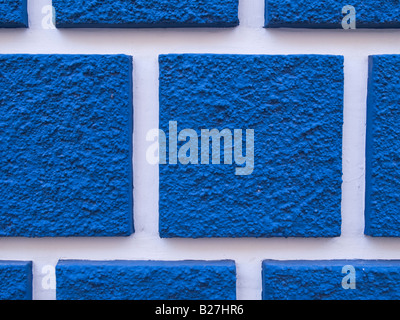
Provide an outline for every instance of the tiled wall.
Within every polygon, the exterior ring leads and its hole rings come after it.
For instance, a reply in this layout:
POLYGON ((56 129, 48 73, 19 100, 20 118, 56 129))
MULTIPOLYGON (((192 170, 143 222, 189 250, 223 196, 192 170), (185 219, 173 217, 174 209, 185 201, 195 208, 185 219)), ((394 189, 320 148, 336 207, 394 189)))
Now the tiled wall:
POLYGON ((399 156, 399 71, 400 9, 395 1, 368 1, 348 3, 333 1, 194 0, 188 1, 114 1, 30 0, 26 1, 0 1, 0 275, 0 299, 398 299, 400 292, 400 222, 397 209, 400 197, 399 156))

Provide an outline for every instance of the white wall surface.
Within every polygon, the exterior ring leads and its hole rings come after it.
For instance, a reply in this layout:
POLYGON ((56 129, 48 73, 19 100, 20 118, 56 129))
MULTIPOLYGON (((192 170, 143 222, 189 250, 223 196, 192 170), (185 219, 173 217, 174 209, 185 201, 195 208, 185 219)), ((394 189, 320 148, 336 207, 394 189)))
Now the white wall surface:
POLYGON ((400 259, 400 239, 369 238, 363 235, 364 222, 365 154, 365 133, 368 54, 400 54, 400 30, 270 30, 262 28, 264 21, 264 0, 240 0, 239 14, 240 26, 232 29, 77 29, 65 30, 43 29, 42 21, 45 16, 42 12, 43 7, 51 4, 51 0, 29 0, 29 18, 30 28, 25 30, 0 29, 0 53, 61 54, 125 54, 134 56, 134 105, 135 111, 134 160, 134 217, 136 233, 129 238, 46 238, 42 239, 0 238, 0 260, 32 260, 34 264, 34 300, 55 299, 55 290, 42 286, 43 277, 42 268, 47 265, 55 265, 59 259, 113 260, 117 259, 142 260, 207 260, 234 259, 237 265, 237 298, 257 300, 261 298, 261 261, 265 259, 289 260, 352 259, 400 259), (150 143, 144 139, 148 130, 158 127, 158 55, 169 53, 280 54, 336 54, 345 56, 345 88, 343 158, 342 237, 332 239, 277 238, 265 239, 160 239, 158 235, 158 168, 146 163, 145 152, 150 143))

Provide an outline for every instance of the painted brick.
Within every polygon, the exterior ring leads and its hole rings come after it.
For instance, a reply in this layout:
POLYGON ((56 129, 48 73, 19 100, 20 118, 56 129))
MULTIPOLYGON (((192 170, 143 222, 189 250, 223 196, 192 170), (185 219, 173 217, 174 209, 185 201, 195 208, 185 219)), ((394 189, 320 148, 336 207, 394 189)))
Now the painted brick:
POLYGON ((0 261, 0 300, 32 300, 32 262, 10 261, 0 261))
POLYGON ((270 261, 268 260, 263 262, 263 268, 262 272, 263 282, 263 292, 262 296, 264 300, 398 300, 400 297, 400 261, 394 260, 390 261, 380 260, 365 261, 361 260, 304 261, 270 261), (349 279, 350 271, 348 266, 352 266, 355 273, 355 289, 345 286, 351 283, 349 279))
POLYGON ((27 0, 0 0, 0 28, 28 28, 27 0))
POLYGON ((59 28, 85 28, 92 27, 99 28, 103 27, 112 28, 140 28, 144 27, 149 28, 182 27, 233 27, 239 25, 238 14, 238 0, 139 0, 135 1, 113 0, 103 0, 105 1, 89 0, 77 5, 75 0, 53 0, 53 5, 56 11, 56 26, 59 28))
POLYGON ((400 28, 400 11, 397 9, 399 4, 397 0, 368 0, 364 1, 358 0, 351 2, 347 1, 327 0, 323 1, 315 0, 265 0, 266 4, 266 27, 271 28, 278 28, 282 27, 291 28, 319 28, 338 29, 342 28, 342 21, 345 16, 342 12, 342 8, 347 5, 352 5, 356 11, 356 28, 400 28))
MULTIPOLYGON (((195 130, 200 137, 200 129, 255 129, 254 170, 251 175, 235 175, 235 165, 205 165, 161 164, 159 192, 160 234, 163 238, 178 237, 198 238, 203 237, 335 237, 341 234, 341 172, 343 105, 343 56, 305 55, 281 56, 254 55, 164 55, 160 56, 160 128, 168 134, 169 121, 178 121, 178 131, 188 128, 195 130)), ((178 149, 185 143, 179 142, 178 149)))
POLYGON ((217 261, 213 262, 197 261, 181 261, 175 262, 155 261, 60 261, 56 267, 57 289, 57 300, 64 300, 236 300, 236 270, 234 261, 217 261))
POLYGON ((132 125, 132 60, 130 56, 114 55, 0 55, 0 236, 46 237, 61 236, 126 236, 132 233, 132 125))
POLYGON ((400 55, 369 56, 369 75, 367 117, 366 176, 365 234, 380 237, 400 237, 400 212, 398 204, 400 200, 400 171, 398 167, 400 144, 400 95, 400 77, 398 71, 400 67, 400 55))

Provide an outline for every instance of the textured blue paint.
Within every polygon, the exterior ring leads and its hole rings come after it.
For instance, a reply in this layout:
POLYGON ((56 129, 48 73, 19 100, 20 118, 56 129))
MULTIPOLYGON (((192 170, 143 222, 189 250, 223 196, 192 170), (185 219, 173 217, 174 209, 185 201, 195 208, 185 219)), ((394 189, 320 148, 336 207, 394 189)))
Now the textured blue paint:
POLYGON ((365 261, 361 260, 305 261, 270 261, 268 260, 263 262, 262 276, 263 286, 262 298, 265 300, 396 300, 400 299, 400 261, 394 260, 390 261, 380 260, 365 261), (343 272, 343 267, 351 265, 355 268, 355 279, 356 289, 344 289, 342 285, 343 278, 350 273, 343 272))
POLYGON ((27 1, 28 0, 0 0, 0 28, 27 28, 28 26, 27 1))
POLYGON ((342 21, 345 16, 342 12, 342 8, 347 5, 352 5, 356 10, 356 28, 400 28, 400 17, 399 4, 398 0, 356 0, 351 2, 343 0, 326 0, 322 1, 318 0, 265 0, 266 4, 266 10, 265 23, 267 28, 278 28, 282 27, 291 28, 317 28, 342 29, 342 21))
POLYGON ((133 232, 132 219, 132 88, 132 60, 130 56, 114 55, 0 55, 0 236, 48 237, 53 236, 127 236, 133 232))
POLYGON ((160 55, 160 128, 168 133, 168 121, 178 121, 178 131, 187 128, 194 129, 200 136, 200 129, 255 129, 255 168, 253 174, 246 176, 235 176, 235 165, 171 165, 160 165, 160 196, 159 205, 161 237, 335 237, 341 234, 341 172, 343 105, 343 56, 299 55, 295 56, 229 55, 160 55))
POLYGON ((101 1, 95 0, 80 1, 78 4, 76 0, 53 0, 53 5, 56 11, 56 27, 61 28, 143 28, 188 27, 233 27, 239 25, 238 14, 238 0, 130 0, 105 0, 101 1))
POLYGON ((12 261, 0 261, 0 300, 32 300, 32 262, 12 261))
POLYGON ((56 267, 57 287, 57 300, 64 300, 236 300, 236 270, 234 261, 218 261, 214 262, 198 261, 180 261, 176 262, 148 261, 60 261, 56 267))
POLYGON ((399 207, 400 197, 400 170, 398 165, 400 161, 400 90, 400 78, 399 74, 400 64, 400 55, 369 56, 369 75, 367 117, 366 178, 365 229, 366 235, 381 237, 400 237, 400 211, 399 207))

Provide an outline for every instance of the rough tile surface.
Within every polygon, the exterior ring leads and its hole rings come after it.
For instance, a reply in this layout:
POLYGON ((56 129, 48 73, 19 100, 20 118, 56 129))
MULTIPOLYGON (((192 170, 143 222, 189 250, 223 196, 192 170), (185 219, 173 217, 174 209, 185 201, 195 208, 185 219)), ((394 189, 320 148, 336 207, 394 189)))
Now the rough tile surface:
POLYGON ((239 25, 238 14, 238 0, 138 0, 134 1, 116 0, 89 0, 82 2, 78 5, 75 0, 53 0, 53 5, 56 11, 56 26, 59 28, 87 28, 91 27, 102 28, 112 28, 116 27, 135 28, 147 27, 152 28, 181 27, 233 27, 239 25))
POLYGON ((0 261, 0 300, 32 300, 32 262, 12 261, 0 261))
POLYGON ((27 28, 28 26, 27 0, 0 0, 0 28, 27 28))
POLYGON ((59 236, 126 236, 132 233, 132 111, 131 82, 132 66, 131 57, 120 55, 115 56, 91 55, 0 55, 0 236, 46 237, 59 236))
POLYGON ((358 0, 350 2, 346 1, 328 0, 321 1, 317 0, 266 0, 266 6, 265 23, 267 28, 277 28, 281 27, 292 28, 317 28, 342 29, 342 19, 350 12, 346 10, 344 15, 342 12, 343 7, 349 5, 354 6, 356 13, 356 28, 400 28, 400 11, 398 10, 399 2, 396 0, 370 0, 362 1, 358 0))
MULTIPOLYGON (((237 163, 230 165, 223 164, 223 148, 221 148, 221 164, 200 164, 200 139, 198 137, 199 153, 199 164, 172 164, 167 150, 167 164, 160 164, 160 233, 162 237, 186 237, 190 238, 209 237, 332 237, 339 236, 341 231, 341 204, 343 96, 343 56, 298 55, 291 56, 233 55, 201 55, 160 55, 160 128, 168 135, 170 121, 177 121, 177 132, 187 128, 194 130, 200 138, 201 129, 230 129, 233 135, 234 129, 243 129, 243 137, 247 136, 246 129, 254 130, 254 171, 249 175, 236 175, 237 163)), ((179 141, 178 150, 186 143, 179 141)))
POLYGON ((174 262, 162 261, 98 261, 94 262, 88 261, 60 261, 56 268, 57 284, 57 300, 64 300, 236 300, 236 269, 233 261, 218 261, 214 262, 196 261, 180 261, 174 262))
POLYGON ((382 56, 370 56, 369 61, 369 75, 367 123, 366 173, 366 191, 365 220, 366 224, 365 233, 370 236, 389 237, 400 237, 400 210, 398 204, 400 200, 400 170, 398 164, 399 160, 400 140, 400 78, 399 74, 400 66, 400 55, 384 55, 382 56))
POLYGON ((360 260, 304 261, 263 261, 263 300, 398 300, 400 297, 400 261, 364 261, 360 260))

